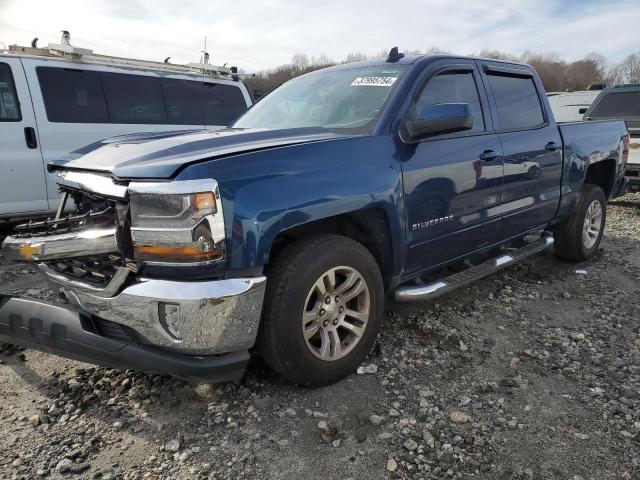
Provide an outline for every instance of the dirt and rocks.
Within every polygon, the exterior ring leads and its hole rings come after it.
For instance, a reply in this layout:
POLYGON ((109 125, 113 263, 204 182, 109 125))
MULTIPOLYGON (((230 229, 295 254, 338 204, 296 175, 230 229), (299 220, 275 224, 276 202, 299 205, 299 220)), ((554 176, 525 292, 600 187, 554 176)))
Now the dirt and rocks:
MULTIPOLYGON (((93 367, 35 351, 6 346, 0 348, 0 478, 84 478, 341 479, 428 478, 461 479, 640 479, 640 322, 637 311, 640 288, 640 195, 628 195, 610 205, 607 234, 597 258, 579 265, 560 262, 549 251, 430 304, 389 304, 379 342, 359 373, 333 386, 319 389, 302 389, 285 384, 256 360, 240 384, 194 385, 167 377, 93 367)), ((56 296, 32 269, 0 260, 0 292, 54 300, 56 296)))

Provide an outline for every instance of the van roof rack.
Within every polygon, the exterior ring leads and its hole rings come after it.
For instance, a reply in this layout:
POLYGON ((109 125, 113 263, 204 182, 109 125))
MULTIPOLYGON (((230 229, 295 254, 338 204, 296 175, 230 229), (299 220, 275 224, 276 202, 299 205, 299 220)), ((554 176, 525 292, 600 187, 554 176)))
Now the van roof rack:
POLYGON ((203 74, 211 77, 238 81, 240 77, 253 76, 253 74, 239 73, 237 67, 217 66, 209 63, 209 54, 205 52, 199 62, 185 65, 169 63, 169 56, 163 61, 153 61, 105 55, 96 54, 90 49, 76 47, 70 44, 70 37, 68 31, 63 31, 61 42, 57 44, 48 44, 46 48, 9 45, 8 49, 9 53, 30 55, 43 57, 68 59, 69 61, 108 65, 113 64, 169 71, 180 73, 194 73, 203 74))

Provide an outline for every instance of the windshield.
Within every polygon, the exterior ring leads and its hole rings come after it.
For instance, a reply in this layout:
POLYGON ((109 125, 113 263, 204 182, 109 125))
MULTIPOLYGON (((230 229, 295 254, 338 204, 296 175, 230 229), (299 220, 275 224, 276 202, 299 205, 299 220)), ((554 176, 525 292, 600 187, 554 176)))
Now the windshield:
POLYGON ((372 131, 386 101, 398 83, 399 79, 405 70, 406 66, 378 66, 363 68, 313 73, 293 79, 278 88, 257 103, 230 127, 237 128, 251 128, 282 129, 306 127, 321 127, 332 130, 348 130, 353 133, 368 133, 372 131))
POLYGON ((640 90, 632 90, 630 91, 625 91, 606 93, 589 114, 589 118, 618 118, 622 119, 631 118, 636 118, 640 117, 640 90))

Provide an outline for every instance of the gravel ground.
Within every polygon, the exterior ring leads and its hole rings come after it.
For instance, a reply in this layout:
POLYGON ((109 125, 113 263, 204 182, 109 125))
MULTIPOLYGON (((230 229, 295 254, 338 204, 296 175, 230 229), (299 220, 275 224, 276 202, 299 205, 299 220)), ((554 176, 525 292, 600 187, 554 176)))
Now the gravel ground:
MULTIPOLYGON (((302 389, 285 384, 256 360, 239 384, 193 385, 167 377, 100 368, 33 351, 0 345, 0 478, 126 478, 298 479, 303 477, 343 480, 393 478, 585 479, 640 478, 640 322, 636 313, 640 271, 640 195, 628 195, 610 206, 607 233, 597 258, 579 265, 560 262, 549 251, 432 303, 401 305, 389 302, 378 346, 365 363, 365 372, 323 389, 302 389)), ((56 297, 31 268, 3 262, 0 256, 0 292, 50 299, 56 297)))

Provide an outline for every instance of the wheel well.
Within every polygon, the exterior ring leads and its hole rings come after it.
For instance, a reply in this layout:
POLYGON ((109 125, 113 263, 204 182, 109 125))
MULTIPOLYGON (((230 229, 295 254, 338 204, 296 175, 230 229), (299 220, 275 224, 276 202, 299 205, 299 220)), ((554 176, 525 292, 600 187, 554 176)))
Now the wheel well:
POLYGON ((585 178, 584 183, 596 185, 600 187, 604 192, 606 198, 609 198, 612 192, 615 178, 616 162, 613 158, 607 160, 601 161, 590 165, 587 171, 585 178))
MULTIPOLYGON (((318 220, 283 231, 275 238, 270 251, 270 261, 276 258, 281 251, 288 245, 304 237, 320 234, 335 234, 347 237, 356 241, 366 247, 377 261, 383 277, 385 288, 389 285, 392 274, 392 247, 387 217, 383 211, 378 209, 367 209, 318 220)), ((269 265, 266 268, 268 272, 269 265)))

